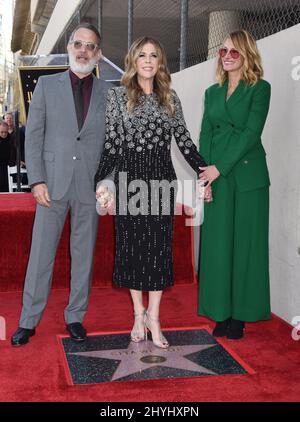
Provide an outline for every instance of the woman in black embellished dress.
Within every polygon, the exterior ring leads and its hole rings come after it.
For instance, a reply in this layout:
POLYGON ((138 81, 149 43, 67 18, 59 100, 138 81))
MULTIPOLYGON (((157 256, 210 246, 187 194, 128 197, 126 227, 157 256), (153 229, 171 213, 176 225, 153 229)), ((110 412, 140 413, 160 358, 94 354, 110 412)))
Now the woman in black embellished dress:
MULTIPOLYGON (((115 220, 116 234, 116 254, 113 280, 117 286, 129 288, 134 306, 135 323, 131 335, 132 341, 138 342, 144 340, 147 328, 151 331, 153 344, 164 349, 170 345, 160 331, 159 316, 159 307, 163 289, 173 284, 173 260, 172 253, 174 210, 174 203, 176 196, 176 177, 171 158, 171 142, 173 134, 181 152, 186 160, 199 176, 201 167, 206 165, 191 139, 185 123, 179 98, 175 92, 170 89, 170 77, 163 48, 156 40, 144 37, 137 40, 130 49, 126 58, 126 71, 121 82, 123 86, 110 89, 108 96, 106 122, 106 140, 95 182, 97 184, 114 171, 114 181, 116 189, 116 216, 115 220), (147 313, 143 305, 142 291, 149 291, 149 301, 147 313)), ((107 189, 99 183, 96 196, 104 208, 111 205, 107 189)))

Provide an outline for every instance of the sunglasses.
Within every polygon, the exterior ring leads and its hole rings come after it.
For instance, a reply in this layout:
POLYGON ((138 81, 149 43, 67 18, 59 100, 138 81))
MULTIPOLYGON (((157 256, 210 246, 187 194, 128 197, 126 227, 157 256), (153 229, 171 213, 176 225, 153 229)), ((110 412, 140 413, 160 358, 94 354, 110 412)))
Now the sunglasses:
POLYGON ((75 49, 78 50, 82 48, 82 46, 85 46, 88 51, 92 52, 96 51, 94 50, 99 47, 98 44, 91 42, 87 42, 76 40, 75 41, 71 41, 70 44, 73 44, 75 49))
POLYGON ((236 60, 240 58, 240 53, 239 51, 235 49, 231 49, 229 50, 226 48, 221 48, 219 51, 219 55, 222 59, 223 58, 228 54, 232 59, 236 60))

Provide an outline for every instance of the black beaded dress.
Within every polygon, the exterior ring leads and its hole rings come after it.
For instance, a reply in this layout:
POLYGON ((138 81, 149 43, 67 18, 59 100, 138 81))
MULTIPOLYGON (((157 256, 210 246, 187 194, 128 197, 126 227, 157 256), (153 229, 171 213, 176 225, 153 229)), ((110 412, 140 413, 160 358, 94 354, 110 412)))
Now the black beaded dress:
POLYGON ((176 195, 176 177, 171 158, 171 142, 173 134, 182 154, 191 167, 199 174, 199 167, 206 165, 191 139, 184 120, 180 101, 176 93, 172 91, 175 113, 172 117, 159 103, 157 94, 142 95, 132 113, 127 110, 127 93, 125 87, 113 87, 108 93, 106 116, 106 139, 98 170, 95 176, 95 185, 114 171, 114 181, 116 188, 115 244, 116 250, 113 280, 117 286, 146 291, 159 291, 173 284, 173 261, 172 250, 173 236, 174 202, 176 195), (165 183, 172 182, 173 187, 157 189, 157 183, 165 183))

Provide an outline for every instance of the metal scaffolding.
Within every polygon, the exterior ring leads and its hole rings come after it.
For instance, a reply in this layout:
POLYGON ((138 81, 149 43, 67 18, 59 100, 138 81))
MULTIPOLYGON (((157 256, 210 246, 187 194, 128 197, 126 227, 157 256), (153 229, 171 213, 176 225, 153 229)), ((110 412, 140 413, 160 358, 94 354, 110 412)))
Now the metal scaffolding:
MULTIPOLYGON (((213 56, 223 41, 226 33, 242 28, 251 32, 256 39, 260 39, 300 23, 300 0, 234 0, 182 0, 83 0, 80 7, 79 14, 75 14, 68 24, 66 30, 68 36, 78 23, 78 15, 81 20, 90 22, 100 29, 103 53, 119 66, 123 68, 124 58, 132 42, 140 36, 148 35, 157 38, 165 47, 171 72, 175 72, 204 61, 213 56)), ((63 33, 52 53, 62 53, 66 51, 65 37, 63 33)))

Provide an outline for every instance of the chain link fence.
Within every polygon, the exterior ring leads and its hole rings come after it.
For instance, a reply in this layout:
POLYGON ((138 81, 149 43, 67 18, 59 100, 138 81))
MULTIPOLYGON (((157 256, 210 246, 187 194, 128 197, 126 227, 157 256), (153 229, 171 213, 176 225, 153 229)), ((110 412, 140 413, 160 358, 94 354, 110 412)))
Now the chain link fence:
MULTIPOLYGON (((144 35, 152 36, 160 40, 166 49, 170 71, 175 72, 180 70, 181 57, 183 47, 185 60, 184 67, 188 67, 204 61, 214 56, 222 43, 227 33, 239 29, 245 29, 252 33, 256 39, 260 39, 300 23, 300 0, 133 0, 133 40, 144 35), (183 2, 187 3, 187 21, 182 22, 181 10, 183 2), (181 41, 182 30, 186 36, 186 44, 182 46, 181 41)), ((129 25, 128 10, 128 0, 85 0, 70 22, 66 31, 58 42, 53 52, 62 53, 66 51, 66 43, 72 31, 80 21, 87 21, 92 23, 100 29, 103 38, 102 45, 103 54, 122 69, 124 65, 124 58, 128 48, 128 29, 129 25)))

